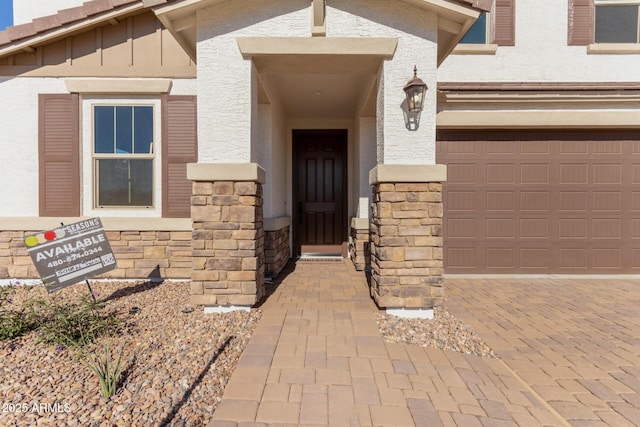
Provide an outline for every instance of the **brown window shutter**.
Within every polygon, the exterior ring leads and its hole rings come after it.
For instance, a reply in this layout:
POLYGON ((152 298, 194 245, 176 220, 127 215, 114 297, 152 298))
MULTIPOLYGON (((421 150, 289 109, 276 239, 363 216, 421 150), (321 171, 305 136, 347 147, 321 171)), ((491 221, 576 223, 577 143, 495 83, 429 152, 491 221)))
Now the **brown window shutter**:
POLYGON ((495 0, 491 16, 492 25, 491 26, 491 39, 493 44, 504 46, 515 46, 515 0, 495 0))
POLYGON ((186 177, 186 171, 187 163, 197 162, 197 105, 195 96, 175 96, 163 95, 162 100, 162 131, 163 135, 162 144, 162 211, 163 217, 190 217, 192 184, 186 177))
POLYGON ((568 21, 568 45, 573 46, 587 45, 594 42, 595 36, 595 8, 593 0, 569 0, 568 21))
POLYGON ((77 94, 39 94, 39 216, 73 217, 80 216, 79 128, 79 98, 77 94))

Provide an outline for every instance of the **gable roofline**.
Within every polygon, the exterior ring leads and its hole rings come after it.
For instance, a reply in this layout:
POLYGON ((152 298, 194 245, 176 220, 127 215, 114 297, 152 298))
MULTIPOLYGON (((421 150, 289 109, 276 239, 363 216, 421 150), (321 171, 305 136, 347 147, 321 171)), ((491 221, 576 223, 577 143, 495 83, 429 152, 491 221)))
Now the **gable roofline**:
POLYGON ((105 22, 116 20, 120 17, 149 8, 158 4, 170 2, 175 0, 91 0, 84 3, 80 6, 60 10, 55 14, 36 18, 31 22, 9 27, 0 32, 0 57, 25 51, 33 54, 34 47, 105 22))
MULTIPOLYGON (((146 9, 153 9, 157 17, 172 34, 194 62, 196 61, 195 12, 199 9, 223 0, 90 0, 77 7, 60 10, 55 14, 37 18, 31 22, 10 27, 0 32, 0 58, 23 51, 34 53, 34 47, 105 22, 113 21, 122 16, 146 9)), ((492 0, 400 0, 407 3, 430 10, 438 14, 438 65, 446 58, 482 12, 490 11, 492 0)))
MULTIPOLYGON (((398 0, 412 5, 421 9, 430 11, 438 15, 438 49, 437 59, 438 66, 442 63, 483 12, 490 11, 493 0, 398 0)), ((196 17, 197 11, 228 0, 148 0, 153 6, 154 13, 188 54, 194 62, 197 62, 196 53, 197 34, 196 27, 196 17)))

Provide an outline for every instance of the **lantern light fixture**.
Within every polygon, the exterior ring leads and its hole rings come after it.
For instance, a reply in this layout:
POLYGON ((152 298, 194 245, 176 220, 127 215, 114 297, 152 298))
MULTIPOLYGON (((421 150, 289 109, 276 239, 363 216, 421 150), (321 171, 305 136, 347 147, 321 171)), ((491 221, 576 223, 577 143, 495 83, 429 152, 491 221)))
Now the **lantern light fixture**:
POLYGON ((414 75, 412 79, 407 82, 403 89, 406 95, 406 102, 407 110, 412 113, 420 113, 424 107, 424 100, 427 86, 417 75, 417 66, 414 66, 414 75))

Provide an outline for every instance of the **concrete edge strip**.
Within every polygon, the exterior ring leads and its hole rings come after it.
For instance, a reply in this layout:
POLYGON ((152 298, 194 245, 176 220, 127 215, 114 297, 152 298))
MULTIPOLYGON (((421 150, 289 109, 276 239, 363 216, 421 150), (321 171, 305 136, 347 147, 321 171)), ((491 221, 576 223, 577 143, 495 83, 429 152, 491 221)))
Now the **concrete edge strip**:
POLYGON ((501 359, 497 359, 533 396, 555 417, 559 420, 562 425, 566 427, 572 427, 570 423, 566 421, 566 419, 558 412, 545 400, 527 383, 514 371, 501 359))

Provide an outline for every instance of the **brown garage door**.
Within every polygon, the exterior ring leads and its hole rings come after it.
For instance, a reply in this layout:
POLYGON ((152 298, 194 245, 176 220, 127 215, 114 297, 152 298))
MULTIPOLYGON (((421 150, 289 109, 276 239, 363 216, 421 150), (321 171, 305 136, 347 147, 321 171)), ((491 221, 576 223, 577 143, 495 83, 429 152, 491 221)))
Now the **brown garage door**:
POLYGON ((438 133, 437 162, 448 164, 448 180, 444 186, 445 227, 445 272, 450 273, 640 273, 640 132, 530 132, 442 131, 438 133))

